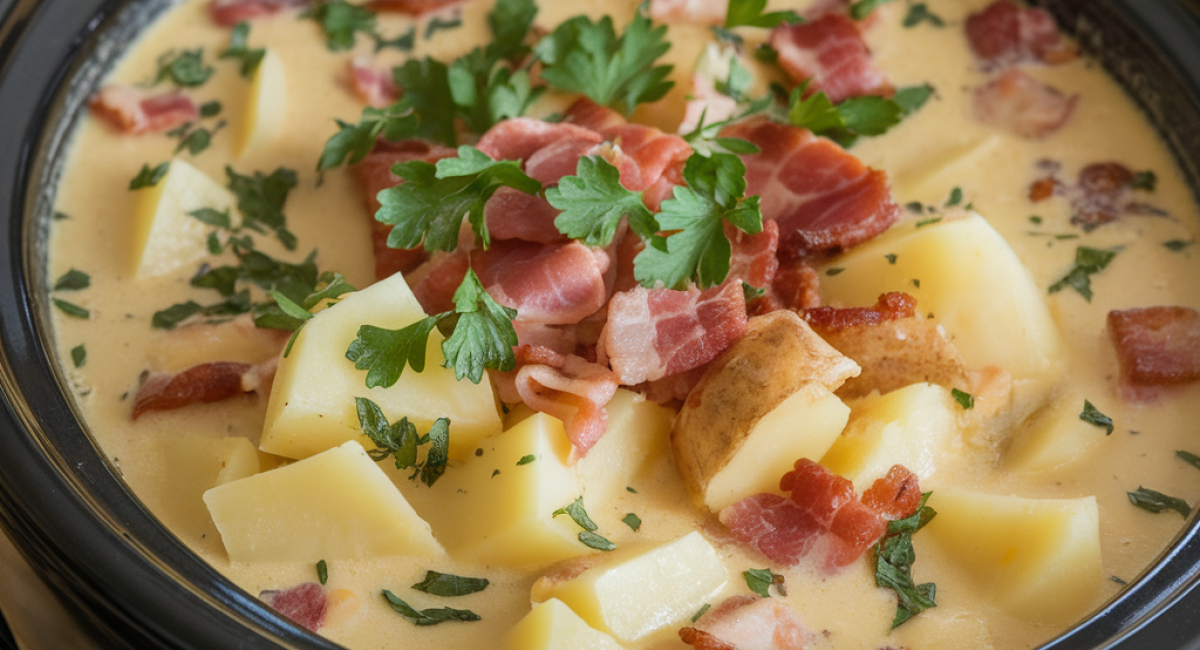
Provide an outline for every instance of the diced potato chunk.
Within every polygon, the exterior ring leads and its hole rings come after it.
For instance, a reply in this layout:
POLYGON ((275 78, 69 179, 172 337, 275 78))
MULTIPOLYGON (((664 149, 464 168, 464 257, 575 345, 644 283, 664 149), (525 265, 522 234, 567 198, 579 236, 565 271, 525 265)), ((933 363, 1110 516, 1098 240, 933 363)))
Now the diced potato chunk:
POLYGON ((632 391, 623 388, 618 390, 606 407, 608 418, 607 432, 576 465, 588 504, 601 504, 609 501, 619 494, 666 452, 672 423, 675 414, 673 410, 659 405, 632 391))
POLYGON ((728 574, 711 544, 697 531, 676 540, 636 555, 611 555, 570 579, 556 582, 542 591, 536 587, 532 598, 539 602, 553 597, 562 600, 594 628, 607 632, 623 643, 636 642, 660 630, 671 628, 688 619, 727 582, 728 574))
POLYGON ((995 365, 1006 369, 1015 380, 1033 380, 1041 384, 1058 380, 1066 370, 1060 333, 1043 299, 1045 289, 1039 288, 1005 240, 977 213, 968 213, 964 218, 948 218, 939 223, 924 226, 900 225, 887 235, 857 247, 830 262, 829 266, 844 269, 835 275, 821 274, 821 292, 824 303, 846 306, 874 305, 880 294, 891 291, 904 291, 915 297, 920 314, 931 313, 943 325, 969 369, 995 365))
POLYGON ((359 327, 366 324, 397 330, 426 316, 401 275, 397 274, 353 294, 310 319, 295 340, 289 355, 281 360, 273 382, 260 447, 270 453, 299 460, 354 439, 369 447, 373 446, 360 432, 354 397, 366 397, 376 402, 392 422, 406 416, 424 434, 438 417, 450 418, 450 458, 461 459, 472 453, 482 439, 500 431, 501 426, 490 382, 456 381, 453 369, 442 368, 441 335, 434 329, 428 340, 424 372, 418 373, 407 367, 396 384, 388 388, 366 388, 366 371, 358 370, 346 357, 347 348, 355 340, 359 327))
POLYGON ((591 627, 559 599, 551 599, 533 607, 532 611, 513 627, 505 638, 503 650, 621 650, 621 646, 610 636, 591 627))
POLYGON ((234 226, 240 222, 236 199, 229 190, 184 160, 176 159, 170 162, 169 171, 155 186, 139 190, 134 232, 135 270, 138 279, 161 276, 191 265, 209 254, 206 243, 207 237, 214 228, 187 214, 205 208, 229 212, 234 226))
POLYGON ((426 523, 414 511, 385 474, 354 441, 293 464, 221 485, 203 495, 232 562, 278 561, 314 561, 393 555, 438 555, 442 551, 426 523))
POLYGON ((203 501, 204 492, 216 486, 255 474, 260 471, 259 453, 248 439, 237 437, 225 437, 219 438, 187 432, 181 432, 162 438, 161 453, 152 487, 144 492, 143 498, 154 513, 183 538, 190 542, 198 540, 202 535, 212 533, 211 519, 203 501))
POLYGON ((1004 466, 1015 470, 1036 472, 1052 469, 1066 464, 1085 455, 1088 450, 1105 437, 1105 430, 1081 419, 1085 398, 1081 392, 1072 389, 1029 417, 1018 429, 1020 433, 1004 456, 1004 466))
POLYGON ((859 493, 869 487, 874 480, 885 475, 892 465, 901 464, 917 475, 923 487, 930 487, 940 459, 960 446, 958 412, 962 410, 945 387, 920 382, 884 395, 872 394, 853 405, 848 426, 820 462, 832 471, 851 480, 859 493))
POLYGON ((1101 579, 1101 562, 1098 507, 1094 497, 1063 500, 1037 499, 981 494, 949 489, 934 491, 928 504, 938 513, 926 529, 928 536, 945 548, 980 585, 981 593, 990 594, 998 605, 1015 616, 1038 622, 1068 622, 1083 614, 1096 600, 1101 579))
POLYGON ((674 423, 672 443, 678 467, 694 498, 715 512, 752 494, 778 491, 778 482, 799 458, 819 459, 825 454, 845 426, 850 410, 831 392, 860 370, 856 364, 832 348, 792 311, 779 311, 751 319, 747 335, 718 358, 693 390, 674 423))
POLYGON ((250 86, 244 116, 237 130, 235 145, 239 156, 274 142, 284 132, 287 122, 287 85, 285 68, 281 59, 274 51, 268 49, 253 76, 250 86))
POLYGON ((582 492, 575 471, 568 464, 571 447, 560 421, 539 412, 499 435, 481 443, 482 455, 469 457, 463 465, 451 469, 436 486, 442 494, 442 515, 433 516, 437 535, 454 557, 462 560, 512 565, 545 564, 590 552, 577 538, 581 528, 568 516, 553 517, 551 513, 576 501, 582 492))

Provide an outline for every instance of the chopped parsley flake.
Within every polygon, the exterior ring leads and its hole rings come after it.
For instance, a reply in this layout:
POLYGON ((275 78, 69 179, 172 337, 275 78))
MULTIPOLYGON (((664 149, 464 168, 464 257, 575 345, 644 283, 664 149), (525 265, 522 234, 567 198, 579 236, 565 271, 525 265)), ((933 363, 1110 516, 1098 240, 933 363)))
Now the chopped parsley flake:
POLYGON ((57 291, 68 290, 81 290, 90 287, 90 275, 73 268, 58 279, 53 286, 53 290, 57 291))
POLYGON ((536 459, 535 455, 531 454, 524 456, 517 461, 516 465, 521 466, 529 464, 535 461, 536 459))
POLYGON ((1173 252, 1179 252, 1183 250, 1194 243, 1193 241, 1188 241, 1175 239, 1164 242, 1162 245, 1169 250, 1173 252))
POLYGON ((786 595, 785 586, 785 580, 784 576, 774 573, 768 569, 753 569, 742 572, 743 577, 749 589, 753 592, 765 598, 771 597, 769 589, 774 584, 781 595, 786 595))
POLYGON ((1069 286, 1090 302, 1093 295, 1090 284, 1090 276, 1104 270, 1116 256, 1117 250, 1103 250, 1080 246, 1076 250, 1074 266, 1062 279, 1050 286, 1048 293, 1055 293, 1069 286))
POLYGON ((217 116, 222 111, 222 105, 219 101, 213 100, 204 103, 199 108, 199 113, 201 118, 209 118, 217 116))
POLYGON ((1028 218, 1030 222, 1036 225, 1041 225, 1043 222, 1043 217, 1036 215, 1032 215, 1028 218))
POLYGON ((894 265, 898 258, 897 254, 889 253, 884 255, 887 260, 889 264, 894 265))
POLYGON ((551 517, 556 517, 564 514, 569 515, 572 520, 582 528, 588 531, 595 531, 599 528, 589 517, 583 504, 583 497, 581 496, 569 505, 554 511, 551 517))
POLYGON ((236 195, 238 207, 244 218, 243 227, 260 232, 273 232, 287 250, 295 250, 297 244, 295 236, 288 230, 285 216, 282 211, 283 206, 291 189, 297 185, 297 177, 294 170, 280 167, 267 176, 256 170, 252 177, 239 174, 227 165, 225 169, 228 180, 228 188, 236 195))
POLYGON ((411 586, 415 590, 443 597, 458 597, 483 591, 490 584, 487 579, 466 577, 427 570, 424 580, 411 586))
POLYGON ((626 514, 621 520, 635 532, 639 530, 642 524, 642 520, 636 514, 631 512, 626 514))
POLYGON ((328 566, 326 561, 322 559, 316 563, 316 569, 318 580, 321 585, 326 585, 328 580, 328 566))
POLYGON ((376 13, 364 6, 354 5, 342 0, 329 0, 318 4, 303 15, 312 18, 320 24, 326 35, 326 42, 328 49, 335 52, 349 50, 354 47, 356 33, 360 32, 374 36, 376 25, 376 13))
POLYGON ((930 11, 925 3, 916 3, 911 5, 902 23, 905 28, 912 28, 924 22, 929 24, 934 27, 945 27, 945 22, 941 17, 930 11))
POLYGON ((705 603, 693 616, 690 620, 695 624, 711 607, 711 603, 705 603))
POLYGON ((1176 457, 1190 464, 1200 470, 1200 456, 1183 450, 1177 450, 1175 453, 1176 457))
POLYGON ((448 459, 450 419, 442 417, 434 421, 428 434, 421 436, 414 425, 405 417, 391 425, 379 406, 367 398, 355 397, 356 410, 361 430, 377 447, 367 452, 374 461, 379 462, 393 456, 397 469, 414 469, 410 480, 420 479, 425 485, 432 486, 445 471, 448 459), (418 447, 429 444, 424 462, 418 462, 418 447))
POLYGON ((724 24, 725 29, 741 26, 748 26, 766 28, 772 28, 785 23, 796 23, 804 21, 795 11, 764 12, 768 0, 730 0, 724 24))
POLYGON ((210 78, 215 70, 210 66, 206 66, 203 62, 203 49, 197 49, 178 52, 168 52, 158 59, 158 69, 153 83, 157 84, 168 79, 180 87, 196 87, 202 85, 210 78))
POLYGON ((79 306, 67 301, 56 298, 52 298, 52 303, 57 307, 65 314, 75 318, 86 319, 90 319, 90 310, 79 306))
POLYGON ((166 174, 169 169, 169 162, 163 162, 152 169, 148 164, 144 164, 139 172, 130 182, 128 189, 132 191, 154 186, 158 184, 166 174))
POLYGON ((1155 191, 1157 183, 1157 177, 1155 173, 1150 170, 1136 172, 1130 184, 1133 189, 1151 192, 1155 191))
POLYGON ((418 611, 406 602, 387 590, 381 591, 390 606, 405 619, 419 626, 435 625, 450 621, 471 622, 482 620, 480 616, 469 610, 464 610, 449 608, 426 609, 418 611))
POLYGON ((72 348, 70 354, 73 365, 77 369, 82 367, 86 364, 87 356, 86 348, 84 344, 81 344, 72 348))
POLYGON ((960 187, 953 188, 947 201, 944 207, 952 207, 957 205, 963 201, 963 192, 960 187))
POLYGON ((1098 410, 1087 400, 1085 400, 1083 409, 1079 416, 1080 419, 1093 425, 1105 429, 1106 435, 1111 435, 1114 429, 1114 425, 1112 419, 1098 410))
POLYGON ((254 49, 248 48, 248 39, 250 28, 250 24, 244 21, 234 26, 231 33, 231 38, 229 47, 219 55, 219 59, 234 59, 241 63, 240 72, 241 76, 247 79, 252 79, 267 51, 262 48, 254 49))
POLYGON ((833 267, 835 268, 830 268, 826 270, 825 274, 830 277, 835 276, 845 271, 845 269, 840 267, 833 267))
POLYGON ((851 5, 849 10, 850 16, 856 20, 863 20, 879 7, 892 1, 893 0, 859 0, 851 5))
POLYGON ((427 24, 424 33, 424 39, 430 39, 439 31, 448 31, 456 29, 462 26, 462 22, 461 17, 456 16, 446 21, 438 16, 434 16, 427 24))
POLYGON ((1161 513, 1168 509, 1176 511, 1185 518, 1190 515, 1191 507, 1184 500, 1166 495, 1162 493, 1139 486, 1136 491, 1127 492, 1130 502, 1135 506, 1154 513, 1161 513))
POLYGON ((936 606, 936 587, 933 583, 915 584, 910 570, 916 558, 911 537, 929 522, 938 513, 926 505, 931 493, 925 493, 916 512, 907 518, 889 522, 885 536, 875 545, 874 551, 876 558, 876 584, 880 587, 891 589, 897 596, 897 611, 892 623, 893 630, 922 611, 936 606))
POLYGON ((578 534, 578 540, 584 545, 597 550, 606 551, 611 551, 616 549, 616 545, 606 538, 593 532, 587 531, 583 531, 578 534))
POLYGON ((975 397, 971 394, 956 388, 951 391, 952 396, 962 409, 968 410, 973 408, 975 401, 975 397))
POLYGON ((932 218, 924 219, 917 222, 915 226, 917 228, 919 228, 939 223, 944 219, 941 217, 934 217, 932 218))

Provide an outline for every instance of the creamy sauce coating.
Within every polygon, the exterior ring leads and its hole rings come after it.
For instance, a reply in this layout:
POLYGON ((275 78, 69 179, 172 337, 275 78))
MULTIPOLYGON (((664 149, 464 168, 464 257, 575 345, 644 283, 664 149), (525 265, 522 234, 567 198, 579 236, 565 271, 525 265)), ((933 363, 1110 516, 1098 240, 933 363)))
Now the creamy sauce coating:
MULTIPOLYGON (((942 205, 955 187, 1010 243, 1040 288, 1048 287, 1069 269, 1077 245, 1122 249, 1108 270, 1091 278, 1095 296, 1089 304, 1071 290, 1045 296, 1069 352, 1069 381, 1116 422, 1116 431, 1093 447, 1089 459, 1043 475, 1004 473, 997 462, 1004 442, 969 440, 962 455, 939 471, 937 484, 1035 498, 1096 497, 1100 508, 1104 580, 1091 605, 1097 608, 1121 589, 1112 577, 1131 582, 1166 546, 1182 525, 1175 513, 1153 514, 1130 506, 1125 493, 1142 484, 1195 503, 1200 499, 1200 472, 1174 459, 1175 449, 1200 450, 1189 424, 1200 420, 1200 385, 1187 386, 1150 405, 1127 404, 1115 394, 1116 360, 1103 325, 1108 310, 1157 305, 1200 307, 1200 261, 1193 247, 1170 253, 1162 242, 1197 239, 1197 205, 1164 144, 1119 87, 1088 59, 1030 72, 1082 100, 1065 129, 1042 141, 1023 140, 974 121, 969 112, 970 92, 988 79, 973 63, 960 24, 984 1, 928 0, 929 9, 947 21, 945 28, 900 26, 905 3, 888 4, 866 36, 876 60, 898 87, 927 83, 938 89, 934 99, 883 137, 861 139, 851 151, 867 164, 888 171, 897 201, 942 205), (1028 233, 1081 233, 1069 223, 1071 207, 1059 197, 1032 206, 1025 192, 1040 175, 1035 163, 1046 157, 1061 161, 1064 180, 1091 162, 1112 161, 1157 173, 1158 187, 1149 200, 1169 217, 1128 217, 1070 241, 1028 233)), ((56 207, 70 218, 54 225, 48 277, 56 278, 74 267, 91 275, 91 288, 63 297, 92 310, 89 321, 54 314, 55 336, 88 426, 139 499, 196 553, 253 595, 315 579, 312 565, 287 563, 249 565, 230 562, 198 493, 182 493, 175 487, 188 466, 162 442, 180 434, 258 440, 267 399, 254 396, 129 419, 140 373, 187 364, 168 354, 171 333, 149 327, 152 313, 186 299, 210 303, 214 294, 187 285, 194 268, 157 279, 133 279, 132 220, 137 195, 125 188, 143 164, 170 160, 176 141, 161 135, 127 136, 90 117, 79 128, 56 207), (87 364, 73 370, 69 351, 85 343, 87 364)), ((373 281, 368 220, 357 185, 345 167, 318 175, 313 169, 336 118, 355 122, 362 107, 347 88, 346 65, 351 55, 371 52, 364 38, 353 53, 329 53, 314 22, 287 15, 253 22, 250 46, 267 46, 281 57, 287 71, 286 138, 238 160, 228 126, 200 156, 178 155, 221 182, 227 163, 243 174, 288 166, 300 176, 284 210, 300 247, 290 254, 263 236, 257 242, 269 254, 296 261, 317 247, 319 268, 340 271, 358 288, 373 281)), ((351 648, 486 647, 528 612, 530 588, 545 567, 521 571, 456 562, 390 557, 330 563, 329 587, 353 590, 362 607, 322 629, 322 634, 351 648), (389 610, 379 589, 398 591, 419 580, 426 569, 489 578, 490 588, 451 604, 481 613, 479 623, 415 627, 389 610)), ((817 635, 813 647, 872 650, 889 645, 917 650, 1030 648, 1058 634, 1070 621, 1037 624, 1005 614, 934 546, 917 534, 916 581, 937 583, 939 605, 888 634, 895 603, 891 593, 874 586, 873 570, 865 559, 834 576, 818 576, 803 567, 786 571, 789 602, 817 635)), ((241 118, 248 86, 232 61, 211 61, 228 44, 229 32, 210 23, 205 0, 191 0, 171 10, 136 43, 109 81, 133 84, 153 78, 158 55, 172 49, 201 47, 218 72, 192 94, 198 103, 219 98, 226 121, 241 118)), ((689 530, 718 526, 692 506, 669 457, 664 457, 627 493, 605 507, 588 510, 617 546, 672 540, 689 530), (637 512, 644 524, 636 534, 619 521, 626 512, 637 512)), ((694 62, 710 34, 700 26, 672 25, 670 31, 676 88, 664 102, 641 108, 635 117, 671 131, 679 118, 694 62)), ((462 13, 463 27, 418 42, 417 54, 452 60, 485 38, 487 0, 473 0, 462 13)), ((634 3, 624 0, 543 2, 537 24, 548 29, 576 13, 612 14, 620 25, 631 17, 634 3)), ((730 543, 718 549, 732 576, 720 598, 746 592, 739 573, 764 564, 730 543)), ((401 490, 422 516, 437 517, 433 492, 389 469, 401 490)), ((671 630, 635 648, 684 648, 671 630)), ((382 34, 406 32, 409 18, 381 16, 382 34)), ((399 54, 385 51, 376 65, 399 63, 399 54)), ((262 455, 265 469, 283 461, 262 455)))

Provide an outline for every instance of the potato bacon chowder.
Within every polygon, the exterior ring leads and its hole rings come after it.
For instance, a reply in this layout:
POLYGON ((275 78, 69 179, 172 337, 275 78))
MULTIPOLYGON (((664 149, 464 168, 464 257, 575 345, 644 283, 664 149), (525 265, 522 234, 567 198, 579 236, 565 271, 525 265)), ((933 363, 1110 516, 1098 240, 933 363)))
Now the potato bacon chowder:
POLYGON ((1169 152, 1128 98, 1042 11, 1005 0, 820 0, 814 3, 755 0, 183 0, 143 33, 88 101, 57 196, 49 276, 59 357, 89 428, 138 498, 197 555, 285 617, 349 648, 988 650, 1036 647, 1093 611, 1154 562, 1199 500, 1200 305, 1197 204, 1169 152))

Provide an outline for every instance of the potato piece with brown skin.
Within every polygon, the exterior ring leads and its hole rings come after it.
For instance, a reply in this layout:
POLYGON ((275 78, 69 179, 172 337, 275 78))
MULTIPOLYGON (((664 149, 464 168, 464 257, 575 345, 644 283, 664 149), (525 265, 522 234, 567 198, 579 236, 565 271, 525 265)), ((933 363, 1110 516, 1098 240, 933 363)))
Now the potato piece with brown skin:
POLYGON ((876 390, 884 394, 915 383, 926 382, 952 388, 966 389, 970 382, 962 359, 955 347, 935 321, 917 317, 909 317, 866 325, 855 326, 836 331, 820 331, 822 337, 833 347, 858 363, 863 368, 860 375, 847 381, 836 393, 843 399, 862 397, 876 390))
POLYGON ((754 493, 778 491, 778 479, 801 457, 820 458, 844 427, 850 410, 832 393, 847 379, 861 372, 858 365, 822 340, 804 321, 791 311, 778 311, 750 319, 747 335, 716 360, 686 400, 672 428, 672 446, 677 466, 695 501, 715 511, 754 493))

